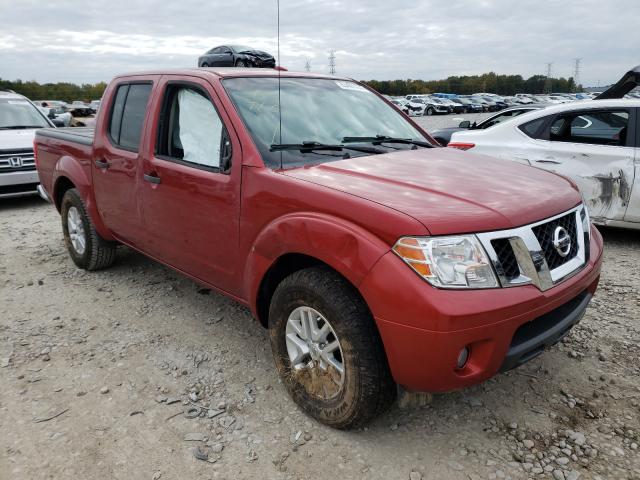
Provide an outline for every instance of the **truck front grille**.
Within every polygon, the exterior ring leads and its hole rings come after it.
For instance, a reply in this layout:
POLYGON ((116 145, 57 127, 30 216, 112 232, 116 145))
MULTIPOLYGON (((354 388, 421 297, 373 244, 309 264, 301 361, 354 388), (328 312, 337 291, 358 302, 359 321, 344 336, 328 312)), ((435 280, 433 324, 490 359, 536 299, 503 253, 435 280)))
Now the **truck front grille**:
POLYGON ((477 234, 489 256, 502 286, 509 287, 530 284, 537 286, 541 290, 546 290, 577 272, 588 262, 589 254, 590 230, 583 227, 586 206, 580 205, 571 210, 539 222, 513 229, 477 234), (556 242, 560 245, 554 245, 554 239, 560 239, 565 236, 569 237, 570 245, 568 252, 559 247, 563 242, 556 242), (560 253, 566 253, 565 257, 560 253))
POLYGON ((552 270, 569 261, 577 256, 578 246, 576 231, 576 215, 572 213, 543 224, 537 226, 532 229, 539 242, 548 265, 549 269, 552 270), (568 254, 564 257, 559 254, 553 245, 554 233, 557 227, 563 227, 568 233, 571 239, 575 239, 571 244, 571 248, 568 254))
POLYGON ((512 247, 508 238, 501 238, 490 241, 495 251, 504 275, 507 278, 515 278, 520 275, 520 271, 517 260, 513 251, 512 247))
POLYGON ((0 174, 9 172, 26 171, 31 171, 36 169, 35 164, 34 154, 32 149, 22 149, 18 150, 0 150, 0 174))

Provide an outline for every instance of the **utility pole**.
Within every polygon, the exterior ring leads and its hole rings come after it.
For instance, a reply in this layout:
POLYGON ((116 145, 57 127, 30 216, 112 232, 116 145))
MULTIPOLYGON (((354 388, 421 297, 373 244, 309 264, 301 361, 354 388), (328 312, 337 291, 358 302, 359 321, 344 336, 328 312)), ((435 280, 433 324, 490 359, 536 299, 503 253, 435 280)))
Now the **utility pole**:
POLYGON ((547 67, 546 78, 544 88, 544 93, 551 93, 552 86, 551 81, 551 75, 552 67, 553 63, 551 62, 546 63, 547 67))
POLYGON ((582 58, 575 58, 574 61, 574 69, 573 78, 576 91, 580 83, 580 71, 582 58))
POLYGON ((336 63, 335 50, 330 50, 328 60, 329 58, 329 73, 333 76, 336 72, 336 63))
POLYGON ((306 72, 310 72, 311 70, 311 63, 309 58, 306 58, 305 61, 305 67, 304 67, 306 72))

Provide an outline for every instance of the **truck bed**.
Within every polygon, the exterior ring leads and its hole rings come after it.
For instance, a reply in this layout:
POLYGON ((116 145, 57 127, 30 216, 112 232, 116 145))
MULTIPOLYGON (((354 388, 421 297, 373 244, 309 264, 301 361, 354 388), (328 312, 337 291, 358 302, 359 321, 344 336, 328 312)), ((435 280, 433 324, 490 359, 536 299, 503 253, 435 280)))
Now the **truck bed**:
POLYGON ((53 138, 70 142, 78 143, 91 146, 93 144, 94 132, 94 127, 65 127, 67 128, 43 129, 36 131, 36 136, 40 136, 53 138))
MULTIPOLYGON (((94 128, 75 127, 71 128, 53 128, 36 130, 34 145, 37 152, 37 167, 40 183, 49 196, 54 196, 54 184, 57 178, 55 172, 60 166, 60 162, 67 162, 72 161, 76 166, 80 166, 84 172, 85 184, 91 176, 91 162, 93 151, 94 128)), ((75 185, 80 188, 87 185, 75 185)))

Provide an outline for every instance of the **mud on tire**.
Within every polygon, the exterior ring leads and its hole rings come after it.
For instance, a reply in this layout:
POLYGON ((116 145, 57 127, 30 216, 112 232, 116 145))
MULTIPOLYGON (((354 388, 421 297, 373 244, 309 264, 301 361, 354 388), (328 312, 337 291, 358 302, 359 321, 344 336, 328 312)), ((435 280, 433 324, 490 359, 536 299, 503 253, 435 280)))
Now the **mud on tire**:
POLYGON ((74 263, 79 267, 90 271, 103 269, 108 267, 113 264, 116 256, 116 243, 105 241, 97 232, 87 213, 83 202, 76 188, 66 190, 61 203, 61 211, 62 227, 65 244, 74 263), (70 235, 69 228, 68 217, 70 210, 75 207, 74 212, 78 213, 84 229, 85 242, 85 246, 84 250, 80 252, 73 246, 70 235))
POLYGON ((391 376, 380 336, 368 308, 354 287, 338 274, 327 267, 313 267, 298 271, 283 280, 277 288, 271 301, 269 313, 269 328, 272 350, 279 375, 292 398, 304 411, 321 422, 335 428, 346 429, 357 428, 367 423, 387 409, 395 400, 396 386, 391 376), (327 399, 317 397, 309 384, 308 377, 299 369, 294 369, 288 353, 285 336, 289 316, 299 307, 312 307, 327 319, 339 340, 344 371, 344 379, 339 391, 334 397, 327 399))

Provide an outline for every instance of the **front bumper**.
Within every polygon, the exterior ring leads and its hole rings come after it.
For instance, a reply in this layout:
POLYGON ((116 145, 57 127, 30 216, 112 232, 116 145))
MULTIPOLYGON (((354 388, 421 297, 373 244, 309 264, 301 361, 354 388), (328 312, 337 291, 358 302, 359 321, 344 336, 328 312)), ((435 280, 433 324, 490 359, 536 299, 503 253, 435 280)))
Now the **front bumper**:
POLYGON ((22 196, 35 194, 39 179, 37 171, 33 170, 26 170, 28 171, 23 171, 0 173, 0 198, 22 196))
POLYGON ((481 290, 445 290, 432 287, 419 277, 394 254, 390 252, 383 256, 360 285, 360 290, 373 314, 382 338, 392 374, 396 382, 409 390, 435 392, 450 391, 482 382, 502 370, 507 370, 534 358, 548 346, 557 342, 580 320, 598 284, 601 266, 603 245, 601 235, 593 227, 591 240, 589 261, 577 274, 545 291, 531 285, 518 287, 481 290), (469 349, 469 357, 464 367, 459 370, 456 366, 459 353, 465 347, 469 349))

